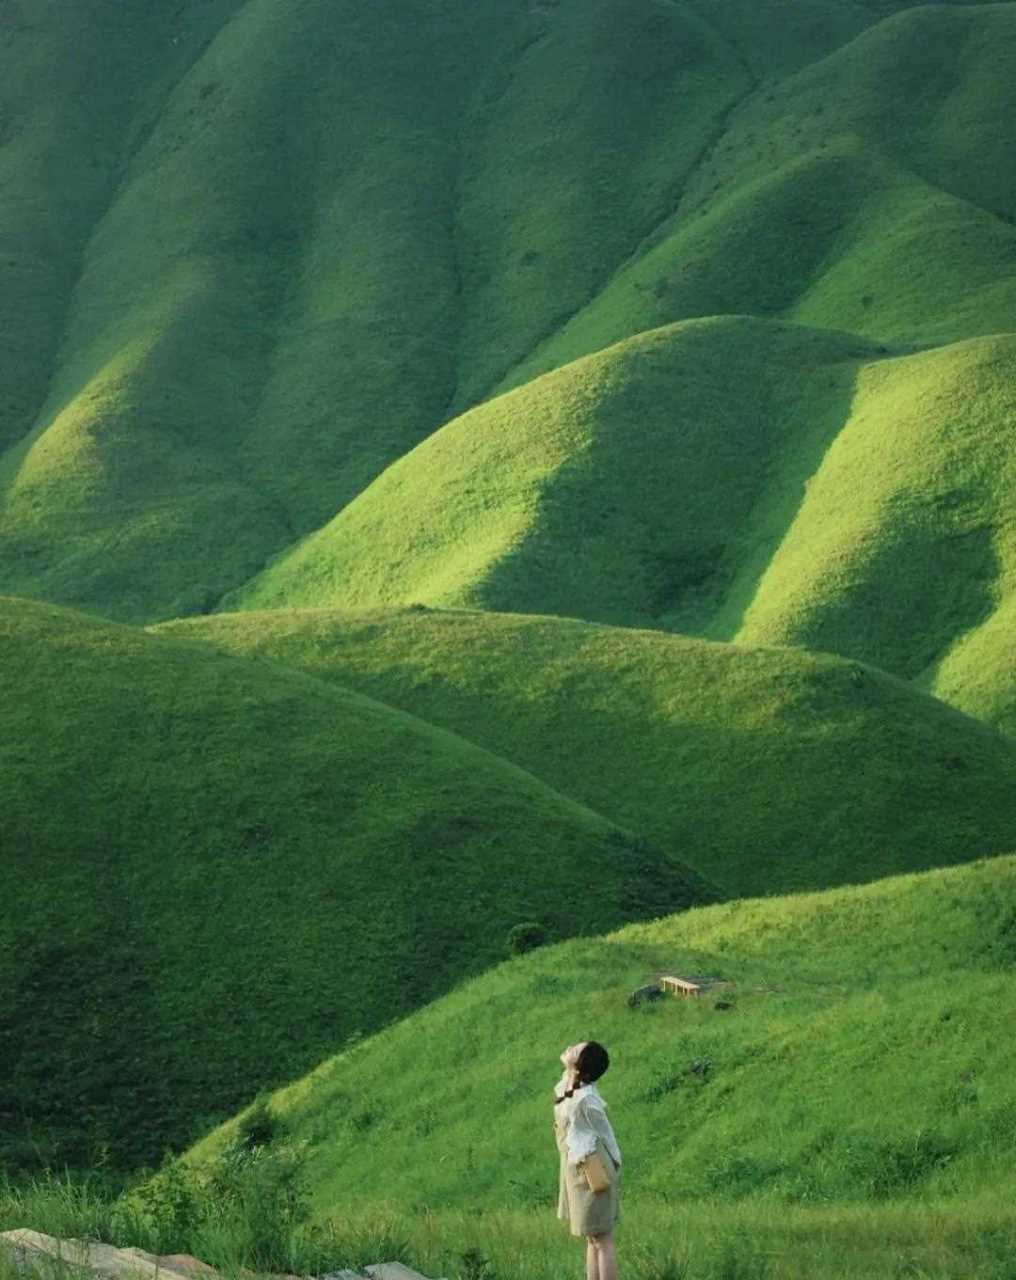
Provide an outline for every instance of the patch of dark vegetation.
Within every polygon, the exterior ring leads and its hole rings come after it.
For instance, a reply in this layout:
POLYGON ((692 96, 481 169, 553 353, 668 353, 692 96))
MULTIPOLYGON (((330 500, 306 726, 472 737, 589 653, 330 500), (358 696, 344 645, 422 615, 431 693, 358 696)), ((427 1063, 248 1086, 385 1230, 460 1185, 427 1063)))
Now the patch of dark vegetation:
POLYGON ((683 1088, 706 1085, 712 1077, 713 1063, 711 1058, 700 1057, 692 1060, 683 1069, 666 1073, 654 1081, 643 1095, 646 1102, 653 1103, 659 1102, 669 1095, 683 1088))
POLYGON ((550 933, 546 926, 537 922, 524 922, 513 927, 508 934, 507 943, 508 956, 519 956, 548 944, 550 940, 550 933))
POLYGON ((713 545, 698 549, 693 553, 661 553, 647 559, 648 596, 651 610, 657 615, 678 613, 693 603, 697 604, 707 596, 719 596, 725 577, 723 570, 727 549, 725 545, 713 545))
POLYGON ((272 1108, 269 1094, 261 1092, 246 1113, 242 1113, 237 1123, 236 1145, 240 1148, 250 1150, 268 1145, 278 1137, 282 1129, 279 1118, 272 1108))

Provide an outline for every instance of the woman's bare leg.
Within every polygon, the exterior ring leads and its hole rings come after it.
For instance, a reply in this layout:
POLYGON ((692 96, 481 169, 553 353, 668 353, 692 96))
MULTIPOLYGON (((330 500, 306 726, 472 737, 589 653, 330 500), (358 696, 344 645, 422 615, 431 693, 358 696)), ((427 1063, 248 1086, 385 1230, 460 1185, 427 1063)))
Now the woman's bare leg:
POLYGON ((608 1233, 600 1235, 588 1237, 587 1266, 587 1280, 618 1280, 616 1249, 612 1234, 608 1233))
POLYGON ((599 1259, 599 1254, 594 1242, 594 1238, 588 1236, 587 1240, 586 1259, 586 1280, 600 1280, 599 1259))

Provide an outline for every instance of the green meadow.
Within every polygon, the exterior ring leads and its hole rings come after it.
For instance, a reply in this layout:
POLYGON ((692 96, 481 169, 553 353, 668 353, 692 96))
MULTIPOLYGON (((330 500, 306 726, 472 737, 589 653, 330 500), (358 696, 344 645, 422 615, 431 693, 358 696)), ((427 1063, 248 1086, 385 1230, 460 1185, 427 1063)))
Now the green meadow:
MULTIPOLYGON (((740 313, 862 335, 877 346, 941 345, 1010 331, 1016 287, 1016 190, 1005 128, 1016 80, 1016 18, 1009 4, 711 3, 671 0, 565 0, 544 4, 407 0, 400 6, 272 0, 185 0, 172 12, 134 0, 115 9, 84 0, 69 22, 58 5, 10 0, 0 70, 9 89, 0 128, 0 291, 5 309, 0 438, 0 588, 138 622, 212 610, 232 590, 295 598, 308 571, 319 580, 349 558, 344 510, 382 476, 408 530, 424 516, 419 495, 391 493, 389 469, 441 426, 498 391, 674 321, 740 313)), ((735 532, 759 574, 796 511, 799 495, 854 400, 850 373, 837 367, 793 405, 768 409, 787 420, 783 443, 754 439, 768 410, 764 381, 747 421, 738 404, 759 378, 756 338, 734 323, 713 332, 707 356, 734 402, 700 405, 709 388, 681 374, 658 411, 681 433, 751 434, 741 496, 721 534, 707 526, 695 547, 668 522, 657 530, 656 557, 680 556, 679 580, 741 565, 726 540, 735 532), (754 459, 774 446, 777 495, 743 527, 754 459)), ((495 505, 514 508, 478 528, 459 498, 427 541, 481 544, 442 561, 429 604, 475 588, 485 551, 507 554, 533 524, 531 486, 558 469, 559 447, 507 470, 495 505)), ((922 395, 971 402, 993 356, 930 356, 922 395)), ((673 614, 678 631, 695 622, 667 583, 646 601, 623 591, 609 618, 673 614)), ((541 610, 588 609, 590 592, 546 569, 541 610)), ((772 620, 798 643, 819 643, 807 583, 793 613, 772 620)), ((977 538, 955 573, 992 584, 1006 569, 977 538)), ((911 665, 956 632, 908 614, 911 665)), ((899 389, 874 374, 871 414, 883 422, 899 389)), ((493 606, 532 609, 535 590, 491 592, 493 606)), ((987 401, 982 430, 1004 434, 1006 407, 987 401)), ((748 569, 724 628, 729 631, 750 602, 748 569)), ((835 357, 805 347, 803 381, 835 357)), ((668 452, 650 422, 636 453, 668 452)), ((856 574, 878 591, 880 565, 857 564, 856 574)), ((349 573, 350 602, 363 597, 362 569, 349 573)), ((859 648, 861 630, 820 640, 859 648)))
POLYGON ((1015 859, 1003 857, 824 893, 730 902, 535 951, 492 969, 401 1022, 323 1061, 308 1075, 258 1102, 159 1173, 120 1194, 52 1179, 0 1193, 0 1225, 39 1215, 73 1232, 193 1248, 223 1264, 260 1257, 262 1266, 321 1269, 395 1255, 433 1275, 551 1279, 577 1265, 578 1251, 552 1213, 557 1166, 549 1115, 561 1035, 596 1035, 612 1046, 614 1062, 602 1086, 625 1153, 626 1203, 618 1235, 625 1272, 639 1280, 838 1276, 1002 1277, 1011 1274, 1013 1167, 1016 1092, 1008 1059, 1014 1025, 1015 859), (652 974, 674 970, 715 974, 729 983, 697 999, 665 999, 632 1007, 627 996, 652 974))
POLYGON ((117 1167, 154 1161, 264 1086, 290 1078, 348 1040, 391 1021, 504 955, 509 929, 535 919, 555 937, 593 931, 714 896, 707 883, 659 850, 471 743, 387 706, 307 677, 37 603, 0 600, 0 662, 12 690, 0 707, 0 803, 4 817, 0 975, 9 996, 0 1014, 5 1071, 1 1152, 16 1167, 87 1165, 106 1151, 117 1167), (598 883, 576 904, 572 887, 582 873, 598 883))
POLYGON ((581 1271, 581 1255, 555 1218, 549 1095, 564 1044, 595 1036, 615 1057, 604 1086, 625 1154, 622 1276, 638 1280, 1013 1280, 1016 1098, 1007 1056, 1016 1014, 1016 2, 868 0, 0 0, 0 1224, 201 1256, 226 1272, 308 1276, 394 1257, 447 1280, 556 1280, 581 1271), (716 974, 728 984, 697 1000, 627 1001, 663 972, 716 974))
MULTIPOLYGON (((859 658, 934 689, 941 679, 963 708, 966 695, 949 674, 958 643, 997 652, 1006 630, 991 624, 1011 599, 1016 549, 1013 520, 1016 338, 990 337, 903 356, 847 335, 743 317, 691 321, 640 335, 500 396, 448 425, 390 469, 325 527, 224 603, 253 608, 331 604, 343 607, 415 603, 572 616, 756 644, 787 644, 859 658)), ((983 679, 1011 688, 1011 666, 996 652, 983 679)), ((999 722, 1008 724, 1008 694, 999 691, 999 722)))
MULTIPOLYGON (((560 1030, 613 1046, 615 1064, 602 1086, 616 1128, 632 1154, 625 1167, 635 1203, 707 1208, 718 1196, 734 1204, 772 1202, 798 1206, 858 1205, 900 1196, 908 1204, 1010 1190, 1016 1094, 1007 1058, 1013 1029, 1014 861, 997 857, 956 868, 819 893, 729 902, 528 953, 462 985, 426 1009, 332 1059, 268 1100, 268 1113, 291 1141, 303 1142, 316 1215, 383 1200, 418 1207, 542 1209, 557 1185, 550 1116, 560 1030), (626 997, 652 975, 674 971, 716 975, 732 984, 695 999, 669 998, 632 1008, 626 997), (398 1063, 410 1057, 414 1076, 392 1089, 375 1085, 400 1077, 398 1063)), ((243 1129, 243 1115, 202 1142, 186 1159, 196 1161, 222 1150, 243 1129)))
POLYGON ((553 617, 413 608, 376 610, 280 609, 180 621, 155 629, 159 635, 200 639, 217 651, 283 665, 377 699, 468 738, 612 820, 640 831, 732 895, 780 893, 877 879, 889 874, 965 861, 1016 843, 1016 743, 871 666, 797 648, 726 644, 553 617))

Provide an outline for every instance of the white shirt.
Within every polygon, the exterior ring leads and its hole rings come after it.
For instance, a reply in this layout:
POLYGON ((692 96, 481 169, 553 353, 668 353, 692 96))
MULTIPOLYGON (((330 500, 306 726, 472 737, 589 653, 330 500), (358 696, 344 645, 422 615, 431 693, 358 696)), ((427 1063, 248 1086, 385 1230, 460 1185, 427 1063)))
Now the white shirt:
POLYGON ((606 1104, 594 1083, 578 1088, 572 1095, 556 1107, 558 1122, 563 1126, 563 1135, 569 1163, 577 1165, 596 1150, 598 1139, 602 1139, 609 1153, 617 1166, 621 1166, 621 1154, 610 1122, 606 1114, 606 1104))

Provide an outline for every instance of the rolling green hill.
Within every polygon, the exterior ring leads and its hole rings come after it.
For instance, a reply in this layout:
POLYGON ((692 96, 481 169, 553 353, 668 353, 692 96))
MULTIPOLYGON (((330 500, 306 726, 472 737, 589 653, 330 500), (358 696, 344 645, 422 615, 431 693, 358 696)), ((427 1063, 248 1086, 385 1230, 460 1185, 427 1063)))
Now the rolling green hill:
MULTIPOLYGON (((758 88, 739 103, 728 118, 722 135, 702 158, 674 213, 595 298, 512 374, 508 387, 646 329, 689 316, 718 313, 778 314, 810 324, 843 328, 886 342, 946 342, 978 334, 1013 330, 1016 275, 1016 179, 1007 124, 1016 110, 1016 6, 1005 4, 967 6, 910 5, 792 75, 778 79, 761 67, 758 88)), ((749 57, 766 48, 756 29, 768 21, 771 35, 781 35, 791 15, 786 6, 760 8, 750 39, 739 42, 749 57)), ((733 38, 750 28, 744 5, 724 23, 733 38)))
POLYGON ((732 894, 776 893, 862 881, 981 856, 1016 844, 1016 744, 873 668, 800 650, 737 646, 545 617, 442 611, 279 610, 182 621, 158 629, 171 636, 194 636, 236 655, 273 659, 408 711, 490 749, 622 825, 645 833, 732 894))
MULTIPOLYGON (((57 0, 5 0, 0 56, 0 345, 0 588, 136 621, 205 611, 330 519, 411 447, 492 392, 669 321, 721 313, 775 314, 895 343, 944 342, 1013 328, 1016 196, 1010 159, 1016 8, 1007 5, 710 0, 549 0, 508 6, 495 1, 185 0, 173 7, 81 0, 70 20, 57 0)), ((728 354, 731 384, 742 376, 737 344, 728 354)))
POLYGON ((259 1091, 329 1062, 278 1102, 295 1137, 308 1136, 322 1211, 346 1169, 372 1213, 399 1123, 412 1138, 390 1188, 410 1203, 417 1139, 473 1151, 477 1118, 496 1099, 525 1168, 511 1183, 471 1156, 435 1167, 434 1197, 463 1214, 491 1195, 524 1216, 543 1195, 528 1093, 571 1026, 594 1020, 642 1063, 617 1094, 647 1152, 636 1210, 646 1222, 670 1189, 777 1204, 1007 1189, 1014 1100, 1001 1068, 1010 999, 1012 859, 972 864, 1016 841, 1016 287, 1016 3, 861 0, 0 0, 0 1041, 0 1166, 140 1165, 197 1136, 259 1091), (733 905, 570 946, 494 973, 415 1013, 502 957, 509 928, 536 918, 560 938, 587 935, 731 895, 816 890, 962 862, 966 868, 810 897, 733 905), (708 1006, 629 1015, 618 998, 643 970, 685 961, 728 969, 740 986, 726 1023, 708 1006), (383 1114, 362 1097, 416 1038, 434 1106, 398 1096, 383 1114), (520 1071, 475 1052, 484 1036, 513 1041, 520 1071), (687 1062, 706 1056, 717 1075, 691 1081, 687 1062))
POLYGON ((504 955, 508 928, 535 917, 560 938, 683 906, 709 892, 701 878, 518 769, 463 740, 369 699, 314 679, 41 604, 0 600, 0 664, 6 685, 0 716, 0 984, 6 994, 0 1012, 0 1157, 7 1163, 90 1163, 107 1142, 117 1164, 151 1160, 267 1085, 300 1072, 351 1037, 399 1016, 504 955), (575 900, 578 875, 595 874, 598 886, 575 900))
MULTIPOLYGON (((1003 1274, 959 1266, 954 1271, 928 1247, 954 1204, 970 1221, 990 1203, 1011 1205, 1016 1091, 1008 1053, 1013 1032, 1016 859, 1009 857, 822 894, 730 903, 530 954, 471 981, 421 1012, 322 1065, 271 1099, 278 1141, 304 1142, 316 1214, 345 1222, 382 1204, 417 1210, 411 1230, 436 1253, 449 1244, 440 1215, 448 1213, 460 1238, 484 1242, 499 1273, 504 1255, 528 1258, 528 1275, 551 1278, 576 1251, 550 1217, 557 1177, 549 1110, 562 1045, 589 1037, 606 1043, 614 1061, 602 1085, 625 1158, 625 1210, 621 1247, 632 1257, 647 1242, 659 1266, 679 1243, 694 1251, 736 1204, 771 1209, 766 1229, 791 1256, 772 1256, 747 1274, 787 1277, 888 1274, 866 1254, 879 1254, 877 1211, 893 1201, 912 1214, 923 1207, 926 1235, 902 1254, 908 1268, 933 1276, 1003 1274), (722 975, 735 985, 702 998, 627 1008, 627 993, 660 971, 722 975), (377 1106, 377 1081, 395 1082, 377 1106), (497 1116, 495 1159, 490 1121, 497 1116)), ((235 1122, 209 1137, 189 1157, 197 1163, 229 1145, 237 1131, 235 1122)), ((692 1269, 694 1276, 733 1273, 692 1269)))
MULTIPOLYGON (((2 430, 11 447, 1 467, 4 586, 134 618, 200 611, 300 534, 328 518, 386 465, 443 421, 453 403, 499 380, 555 322, 591 296, 610 261, 620 261, 664 212, 742 87, 744 74, 724 43, 688 10, 650 2, 570 4, 556 10, 483 1, 384 3, 182 3, 171 21, 155 21, 136 1, 117 13, 151 78, 168 82, 161 98, 117 90, 121 55, 90 19, 103 5, 93 0, 79 7, 90 38, 86 104, 68 103, 103 138, 103 155, 74 157, 80 167, 105 170, 95 199, 68 210, 54 237, 72 247, 62 293, 52 297, 30 352, 34 366, 2 430), (602 83, 621 88, 617 103, 604 104, 602 83), (555 140, 545 126, 559 117, 569 123, 555 140), (621 90, 638 70, 638 92, 621 90), (610 188, 608 208, 593 197, 610 188)), ((77 35, 52 3, 14 25, 0 56, 0 78, 30 51, 52 73, 38 87, 28 78, 8 127, 15 149, 9 164, 18 202, 46 199, 51 171, 18 162, 22 150, 47 155, 54 83, 77 35)), ((10 271, 24 276, 33 263, 29 216, 11 239, 10 271)), ((63 177, 73 192, 78 171, 67 167, 63 177)), ((50 299, 50 280, 39 278, 37 292, 50 299)))
MULTIPOLYGON (((1012 667, 1003 660, 1004 628, 991 620, 1013 599, 1016 570, 1014 423, 1016 419, 1016 336, 992 337, 902 356, 848 336, 744 316, 666 326, 584 358, 475 409, 447 426, 390 469, 320 533, 307 539, 226 602, 246 607, 420 603, 567 615, 754 643, 799 645, 861 659, 938 689, 936 667, 943 663, 942 691, 966 707, 964 688, 948 671, 954 645, 995 649, 980 677, 1000 706, 1012 698, 1012 667)), ((972 696, 971 711, 984 711, 986 694, 972 696)))
POLYGON ((994 725, 1016 738, 1016 648, 1012 640, 1016 626, 1016 597, 1010 595, 982 626, 957 641, 932 675, 929 682, 938 696, 966 710, 971 714, 994 725))

